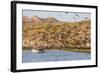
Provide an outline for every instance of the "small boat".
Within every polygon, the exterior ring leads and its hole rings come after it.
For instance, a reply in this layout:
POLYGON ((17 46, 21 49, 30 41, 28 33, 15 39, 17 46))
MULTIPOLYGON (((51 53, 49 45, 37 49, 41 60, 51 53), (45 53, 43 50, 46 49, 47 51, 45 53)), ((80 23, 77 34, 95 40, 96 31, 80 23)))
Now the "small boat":
POLYGON ((43 53, 46 52, 42 49, 36 50, 37 49, 32 49, 32 52, 35 53, 43 53))
POLYGON ((39 53, 39 50, 32 49, 32 52, 35 53, 39 53))

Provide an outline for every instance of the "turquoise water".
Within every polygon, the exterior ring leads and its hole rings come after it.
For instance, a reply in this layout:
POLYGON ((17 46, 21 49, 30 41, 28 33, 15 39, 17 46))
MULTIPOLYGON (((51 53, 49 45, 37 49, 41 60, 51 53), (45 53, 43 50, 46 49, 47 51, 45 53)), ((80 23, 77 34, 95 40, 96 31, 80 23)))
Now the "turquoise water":
POLYGON ((90 53, 86 53, 76 52, 72 52, 60 50, 46 50, 45 53, 37 53, 33 54, 32 51, 23 51, 22 54, 22 61, 23 63, 30 62, 41 62, 54 61, 62 61, 75 60, 90 60, 91 58, 91 57, 90 53))

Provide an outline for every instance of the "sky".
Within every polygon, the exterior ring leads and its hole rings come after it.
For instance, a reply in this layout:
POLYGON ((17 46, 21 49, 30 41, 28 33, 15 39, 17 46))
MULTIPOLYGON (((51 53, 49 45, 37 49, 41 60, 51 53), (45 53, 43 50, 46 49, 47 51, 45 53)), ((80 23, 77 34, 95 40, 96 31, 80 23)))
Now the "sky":
POLYGON ((38 11, 34 10, 23 10, 23 14, 21 15, 26 16, 28 16, 30 18, 33 16, 37 16, 41 18, 44 18, 53 17, 60 21, 69 22, 77 22, 83 20, 85 18, 89 18, 90 20, 91 16, 91 13, 88 13, 84 12, 86 13, 82 12, 69 12, 59 11, 61 12, 53 11, 40 11, 36 10, 38 11))

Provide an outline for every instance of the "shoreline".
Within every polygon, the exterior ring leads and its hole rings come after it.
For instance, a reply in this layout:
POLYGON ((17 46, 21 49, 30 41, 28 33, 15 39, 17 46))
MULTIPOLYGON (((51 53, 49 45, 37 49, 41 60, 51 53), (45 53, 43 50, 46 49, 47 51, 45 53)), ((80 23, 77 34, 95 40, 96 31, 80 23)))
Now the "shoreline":
MULTIPOLYGON (((48 50, 61 50, 65 51, 74 52, 87 53, 91 53, 91 50, 89 49, 84 49, 86 50, 82 49, 66 49, 62 48, 64 49, 45 49, 48 50)), ((30 49, 24 49, 21 51, 33 51, 30 49)))

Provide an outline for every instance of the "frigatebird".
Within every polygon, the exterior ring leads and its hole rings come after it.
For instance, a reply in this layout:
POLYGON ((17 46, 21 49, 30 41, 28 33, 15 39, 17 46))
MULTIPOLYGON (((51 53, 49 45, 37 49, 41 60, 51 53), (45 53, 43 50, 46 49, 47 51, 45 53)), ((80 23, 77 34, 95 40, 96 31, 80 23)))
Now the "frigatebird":
POLYGON ((78 17, 81 17, 76 13, 74 14, 78 17))

